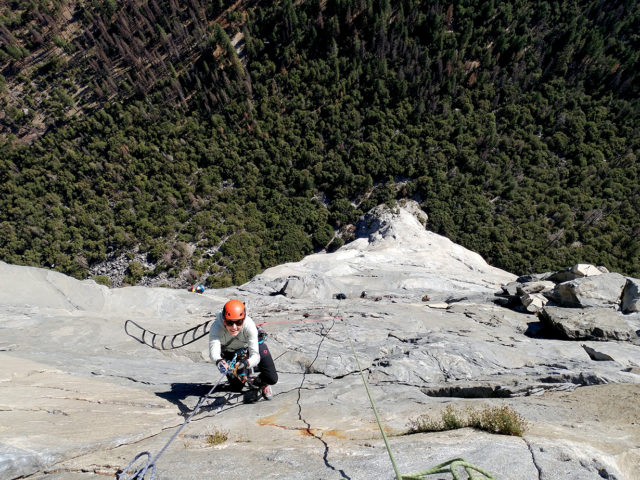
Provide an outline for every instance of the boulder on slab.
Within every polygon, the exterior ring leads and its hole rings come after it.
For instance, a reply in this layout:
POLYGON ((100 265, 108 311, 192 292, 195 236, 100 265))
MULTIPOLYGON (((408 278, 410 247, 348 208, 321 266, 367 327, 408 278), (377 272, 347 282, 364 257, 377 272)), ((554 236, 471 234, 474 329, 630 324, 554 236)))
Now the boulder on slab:
POLYGON ((538 293, 543 292, 551 292, 555 287, 555 283, 548 281, 533 281, 524 284, 520 284, 516 287, 518 295, 522 295, 538 293))
POLYGON ((623 292, 621 306, 621 310, 625 313, 640 312, 640 280, 633 278, 627 278, 626 284, 623 292))
POLYGON ((627 281, 627 278, 617 273, 610 273, 594 276, 578 278, 573 280, 557 284, 554 289, 549 295, 552 300, 562 307, 616 307, 619 305, 623 290, 627 281))
POLYGON ((522 296, 521 299, 523 305, 527 311, 532 313, 540 311, 548 303, 548 299, 540 293, 527 293, 522 296))
POLYGON ((304 281, 298 277, 289 277, 282 288, 279 293, 285 296, 293 298, 300 297, 304 292, 305 288, 304 281))
POLYGON ((571 281, 577 278, 581 278, 582 277, 569 269, 565 269, 554 273, 547 279, 557 284, 560 283, 571 281))
POLYGON ((609 308, 601 308, 579 309, 545 306, 540 313, 540 318, 542 322, 554 329, 567 339, 576 340, 608 340, 633 341, 638 337, 634 329, 624 320, 623 315, 609 308))
POLYGON ((575 273, 581 277, 595 276, 605 273, 595 266, 590 264, 577 264, 570 268, 571 272, 575 273))
POLYGON ((589 264, 577 264, 573 266, 556 272, 544 279, 559 283, 570 281, 574 279, 600 275, 604 273, 610 273, 605 267, 599 267, 589 264))
POLYGON ((501 288, 502 292, 497 293, 497 295, 501 295, 516 296, 518 293, 518 288, 521 288, 522 284, 518 282, 510 282, 506 284, 501 286, 501 288))

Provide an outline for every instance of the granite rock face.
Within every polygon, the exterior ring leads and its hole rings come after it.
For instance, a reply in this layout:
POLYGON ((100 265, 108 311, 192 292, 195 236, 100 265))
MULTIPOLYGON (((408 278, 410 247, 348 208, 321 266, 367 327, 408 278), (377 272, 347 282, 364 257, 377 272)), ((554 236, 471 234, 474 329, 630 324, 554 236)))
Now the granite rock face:
POLYGON ((623 315, 609 308, 594 308, 580 309, 556 307, 546 307, 541 310, 540 317, 547 324, 565 338, 572 340, 599 340, 638 341, 638 336, 630 323, 626 321, 623 315))
MULTIPOLYGON (((112 478, 140 452, 159 453, 200 401, 202 406, 157 461, 158 479, 185 480, 215 476, 231 480, 249 478, 308 479, 389 479, 395 477, 371 409, 351 344, 356 352, 401 473, 418 472, 459 456, 502 479, 634 479, 640 468, 640 347, 631 341, 571 341, 540 335, 546 327, 537 317, 493 304, 493 292, 517 277, 489 266, 478 255, 428 231, 414 215, 416 205, 408 204, 395 210, 378 210, 362 223, 360 238, 332 254, 319 254, 268 270, 241 287, 195 293, 172 289, 133 287, 111 289, 41 269, 0 264, 0 478, 63 479, 112 478), (153 350, 125 333, 123 326, 128 319, 160 335, 179 333, 210 320, 228 298, 244 299, 251 315, 269 334, 267 341, 280 375, 273 400, 246 405, 244 396, 223 387, 204 398, 221 376, 209 361, 206 337, 179 349, 153 350), (421 414, 439 416, 448 405, 476 410, 505 405, 515 409, 529 423, 523 437, 507 437, 469 429, 408 435, 410 422, 421 414)), ((619 315, 631 331, 640 330, 640 320, 635 314, 619 315)))
POLYGON ((623 294, 621 308, 624 313, 640 312, 640 280, 633 278, 627 278, 627 282, 623 294))
POLYGON ((496 302, 509 307, 528 311, 533 313, 541 311, 545 305, 570 308, 610 308, 623 313, 632 313, 640 311, 640 281, 614 272, 610 272, 604 267, 597 267, 586 264, 577 264, 570 268, 555 272, 550 272, 521 276, 516 279, 501 286, 501 290, 496 292, 496 302))
POLYGON ((571 307, 606 307, 619 306, 620 304, 623 291, 627 282, 625 277, 617 273, 608 273, 595 276, 583 277, 573 280, 557 284, 550 295, 553 300, 560 305, 571 307))
POLYGON ((492 297, 495 290, 505 283, 515 280, 515 275, 490 266, 478 254, 453 243, 448 239, 427 230, 414 213, 420 211, 415 202, 405 202, 402 207, 394 209, 376 208, 360 221, 356 229, 356 239, 333 253, 311 255, 294 264, 285 264, 271 268, 241 287, 244 291, 266 294, 282 293, 289 298, 300 298, 322 300, 333 298, 337 292, 342 292, 349 298, 360 296, 362 291, 366 291, 369 297, 400 298, 404 301, 421 299, 427 294, 432 302, 458 298, 486 299, 492 297))

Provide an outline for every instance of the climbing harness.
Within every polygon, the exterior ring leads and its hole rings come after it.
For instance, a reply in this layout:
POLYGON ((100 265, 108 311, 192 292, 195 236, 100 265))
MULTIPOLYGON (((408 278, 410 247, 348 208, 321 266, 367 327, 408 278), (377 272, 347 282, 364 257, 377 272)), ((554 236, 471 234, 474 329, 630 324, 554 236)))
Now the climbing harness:
MULTIPOLYGON (((192 417, 198 412, 204 402, 214 391, 223 379, 227 376, 225 372, 207 394, 201 397, 194 409, 184 422, 166 443, 156 456, 152 458, 150 452, 146 451, 140 453, 130 461, 126 468, 117 476, 118 480, 144 480, 147 474, 150 473, 149 480, 154 480, 157 474, 156 463, 159 458, 187 424, 191 421, 192 417), (128 476, 125 476, 137 461, 146 457, 147 463, 128 476)), ((229 370, 235 367, 237 362, 236 355, 229 364, 229 370)))
MULTIPOLYGON (((346 327, 347 336, 367 394, 386 448, 396 476, 396 480, 422 480, 427 476, 442 473, 451 473, 454 480, 464 480, 458 474, 457 469, 463 468, 468 476, 468 480, 495 480, 495 477, 464 460, 460 458, 453 459, 443 463, 423 472, 404 474, 400 473, 392 453, 390 446, 374 401, 357 355, 348 327, 346 327), (473 471, 480 473, 482 477, 476 476, 473 471)), ((335 297, 339 300, 342 298, 335 297)))
POLYGON ((230 366, 227 370, 226 374, 234 376, 236 378, 243 384, 247 383, 250 378, 248 374, 249 367, 239 371, 241 364, 247 365, 248 356, 248 348, 246 347, 240 349, 236 351, 234 358, 235 361, 233 366, 230 366))

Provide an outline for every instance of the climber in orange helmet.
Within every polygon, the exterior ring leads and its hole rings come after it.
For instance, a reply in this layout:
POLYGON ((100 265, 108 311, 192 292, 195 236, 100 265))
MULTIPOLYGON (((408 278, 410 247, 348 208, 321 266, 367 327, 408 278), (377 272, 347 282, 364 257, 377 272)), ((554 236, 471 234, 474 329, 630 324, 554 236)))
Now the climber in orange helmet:
POLYGON ((247 316, 244 303, 237 299, 233 299, 226 302, 222 310, 218 315, 211 328, 209 338, 209 346, 210 358, 218 367, 221 373, 226 373, 233 389, 241 392, 244 383, 239 380, 239 375, 247 375, 252 367, 259 375, 252 384, 258 387, 266 400, 270 400, 273 395, 271 386, 277 383, 278 377, 274 362, 265 341, 259 338, 259 329, 251 318, 247 316), (229 362, 235 355, 237 360, 233 376, 229 370, 229 362), (239 350, 246 350, 240 359, 236 355, 239 350))

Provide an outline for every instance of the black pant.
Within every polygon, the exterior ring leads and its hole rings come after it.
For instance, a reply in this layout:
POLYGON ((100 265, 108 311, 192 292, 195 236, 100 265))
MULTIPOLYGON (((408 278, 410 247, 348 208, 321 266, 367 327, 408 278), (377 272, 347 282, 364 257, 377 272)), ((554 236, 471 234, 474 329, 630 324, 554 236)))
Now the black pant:
MULTIPOLYGON (((259 375, 256 384, 261 385, 267 384, 270 385, 275 385, 278 380, 278 376, 273 359, 266 343, 264 342, 258 344, 260 356, 260 362, 255 369, 259 375)), ((232 360, 236 352, 234 351, 223 351, 222 354, 223 358, 227 361, 232 360)), ((230 383, 234 386, 242 388, 242 383, 235 377, 231 376, 230 383)))

